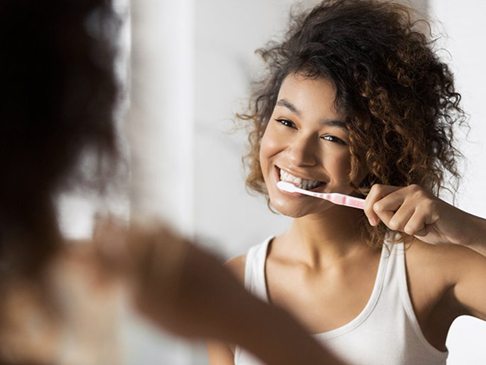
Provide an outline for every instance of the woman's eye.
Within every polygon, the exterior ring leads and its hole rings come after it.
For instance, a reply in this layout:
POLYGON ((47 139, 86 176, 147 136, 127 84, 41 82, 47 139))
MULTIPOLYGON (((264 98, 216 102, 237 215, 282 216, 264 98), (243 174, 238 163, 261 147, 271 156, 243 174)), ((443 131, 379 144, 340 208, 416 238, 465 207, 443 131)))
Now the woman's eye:
POLYGON ((336 143, 343 145, 346 145, 346 142, 339 138, 332 135, 325 135, 321 137, 321 138, 327 141, 328 141, 336 143))
POLYGON ((276 119, 276 121, 284 126, 288 127, 293 128, 295 129, 296 127, 295 123, 289 120, 285 119, 276 119))

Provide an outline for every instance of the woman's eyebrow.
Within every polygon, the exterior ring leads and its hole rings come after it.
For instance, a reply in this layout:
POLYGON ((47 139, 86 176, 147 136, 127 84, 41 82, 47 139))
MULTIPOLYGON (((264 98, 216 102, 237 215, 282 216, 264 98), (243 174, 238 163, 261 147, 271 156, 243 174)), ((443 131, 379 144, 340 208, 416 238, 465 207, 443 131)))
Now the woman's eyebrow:
POLYGON ((340 120, 336 120, 324 119, 325 120, 321 120, 320 123, 322 125, 333 127, 338 127, 343 129, 347 131, 346 123, 345 122, 340 120))
POLYGON ((290 102, 285 99, 279 99, 276 104, 276 105, 285 107, 300 117, 301 116, 301 112, 290 102))
MULTIPOLYGON (((285 99, 279 99, 276 104, 276 105, 284 107, 288 109, 295 114, 301 118, 302 114, 296 106, 287 100, 285 99)), ((341 120, 329 119, 324 119, 320 121, 320 124, 327 126, 334 127, 338 127, 343 129, 347 131, 346 124, 345 122, 341 120)))

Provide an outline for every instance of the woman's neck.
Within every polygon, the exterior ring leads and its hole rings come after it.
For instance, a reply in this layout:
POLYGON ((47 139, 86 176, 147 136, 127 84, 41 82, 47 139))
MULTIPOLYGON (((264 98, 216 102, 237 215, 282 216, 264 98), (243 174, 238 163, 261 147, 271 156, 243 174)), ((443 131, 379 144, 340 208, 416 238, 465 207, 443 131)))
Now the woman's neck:
POLYGON ((361 225, 367 222, 362 211, 353 208, 337 207, 333 207, 325 212, 294 219, 290 228, 285 234, 281 236, 285 246, 292 251, 292 256, 297 257, 311 265, 324 264, 324 261, 330 261, 334 262, 342 260, 358 253, 367 253, 371 250, 363 241, 361 225))

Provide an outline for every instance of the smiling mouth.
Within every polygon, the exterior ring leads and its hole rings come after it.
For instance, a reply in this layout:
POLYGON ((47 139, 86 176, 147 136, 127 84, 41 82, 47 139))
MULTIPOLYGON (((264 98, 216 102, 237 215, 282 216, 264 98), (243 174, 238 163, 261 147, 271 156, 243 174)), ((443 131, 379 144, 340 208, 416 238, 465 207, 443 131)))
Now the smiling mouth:
POLYGON ((279 169, 279 173, 280 181, 282 181, 290 183, 302 189, 308 190, 312 190, 324 185, 325 185, 325 182, 317 180, 310 180, 301 178, 293 175, 286 171, 282 169, 279 169))

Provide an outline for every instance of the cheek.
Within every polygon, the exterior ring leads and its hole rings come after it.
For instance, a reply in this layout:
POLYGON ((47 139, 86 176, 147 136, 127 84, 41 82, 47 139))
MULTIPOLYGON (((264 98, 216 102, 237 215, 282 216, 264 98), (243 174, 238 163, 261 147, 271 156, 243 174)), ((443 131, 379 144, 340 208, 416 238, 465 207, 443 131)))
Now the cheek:
POLYGON ((349 176, 351 169, 351 160, 349 154, 339 154, 331 159, 328 164, 328 168, 329 172, 333 175, 336 182, 348 184, 351 182, 349 176))
POLYGON ((271 129, 267 127, 263 136, 260 142, 260 149, 259 153, 260 163, 262 168, 268 165, 268 159, 277 153, 279 144, 277 139, 271 129))

